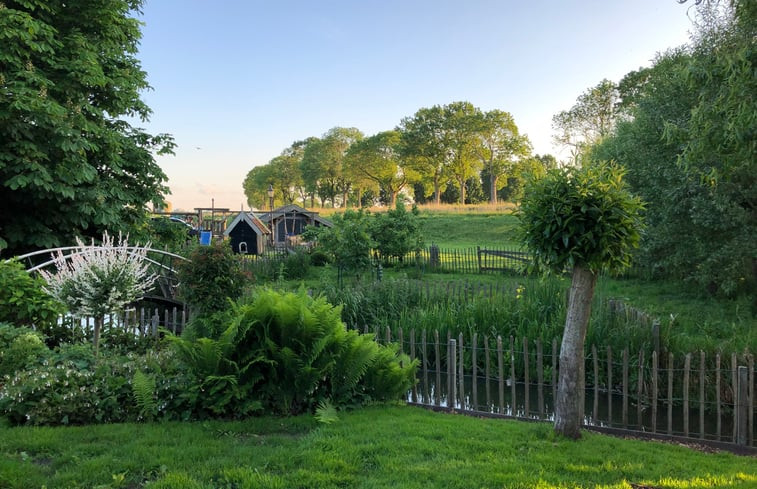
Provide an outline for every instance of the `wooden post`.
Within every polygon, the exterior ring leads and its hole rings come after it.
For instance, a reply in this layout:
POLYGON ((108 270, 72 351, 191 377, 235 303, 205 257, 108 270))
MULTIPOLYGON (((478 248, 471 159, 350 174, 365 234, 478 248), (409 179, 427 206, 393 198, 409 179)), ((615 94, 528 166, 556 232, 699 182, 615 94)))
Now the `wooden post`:
POLYGON ((386 329, 386 345, 389 345, 391 342, 391 330, 389 326, 387 326, 386 329))
POLYGON ((734 405, 733 403, 734 416, 732 441, 735 443, 737 442, 737 425, 735 417, 736 409, 736 401, 738 389, 737 369, 738 367, 737 362, 737 358, 736 353, 732 353, 731 358, 731 383, 734 405))
POLYGON ((141 307, 140 312, 140 321, 139 325, 140 335, 141 337, 147 336, 147 330, 145 326, 146 325, 145 320, 145 309, 141 307))
POLYGON ((754 446, 754 417, 755 395, 754 357, 751 353, 748 356, 748 369, 747 367, 748 375, 748 398, 747 402, 748 408, 747 418, 748 424, 747 428, 748 434, 748 442, 750 446, 754 446))
POLYGON ((746 365, 737 367, 737 386, 735 402, 734 424, 736 428, 736 432, 735 443, 744 446, 748 443, 748 426, 749 428, 748 415, 749 410, 747 405, 749 398, 749 392, 748 381, 749 377, 746 365))
POLYGON ((485 359, 485 385, 486 397, 487 411, 491 409, 492 404, 491 403, 490 380, 490 353, 488 337, 486 334, 484 337, 485 359))
POLYGON ((504 413, 504 376, 503 353, 502 338, 498 334, 497 341, 498 363, 499 399, 499 413, 502 414, 504 413))
POLYGON ((673 353, 669 353, 668 360, 668 379, 667 396, 668 400, 667 413, 667 434, 672 436, 673 398, 673 387, 674 367, 673 369, 674 358, 673 353))
POLYGON ((721 418, 722 414, 721 409, 721 358, 719 353, 717 353, 715 359, 715 369, 716 385, 715 389, 716 401, 716 430, 717 440, 720 441, 722 433, 722 423, 721 418))
POLYGON ((400 347, 400 352, 402 353, 406 352, 404 350, 404 332, 402 327, 400 327, 398 333, 399 335, 398 340, 400 347))
POLYGON ((529 417, 530 411, 530 402, 529 404, 530 397, 529 393, 530 389, 530 385, 529 364, 530 364, 528 346, 528 340, 525 336, 523 339, 523 351, 524 373, 524 413, 525 417, 529 417))
POLYGON ((700 439, 704 439, 705 435, 704 417, 705 403, 705 355, 704 351, 700 351, 700 356, 699 395, 699 425, 700 439))
MULTIPOLYGON (((415 330, 411 328, 410 335, 410 356, 412 362, 416 359, 415 330)), ((412 392, 411 396, 412 402, 417 403, 418 401, 418 394, 417 385, 418 384, 414 383, 412 388, 412 392)))
POLYGON ((448 409, 452 412, 454 412, 456 403, 457 395, 456 389, 457 389, 456 377, 457 371, 456 358, 457 354, 456 341, 455 339, 450 339, 448 345, 448 390, 447 401, 448 409))
POLYGON ((539 419, 544 419, 544 398, 543 389, 544 385, 543 370, 543 357, 542 344, 540 339, 536 339, 537 355, 537 384, 538 406, 538 411, 539 419))
POLYGON ((608 344, 607 349, 607 411, 608 409, 607 420, 608 426, 612 426, 612 389, 613 385, 612 380, 612 351, 610 346, 608 344))
POLYGON ((593 370, 594 374, 594 387, 593 410, 592 421, 594 424, 598 424, 598 416, 599 394, 599 366, 597 350, 596 346, 592 345, 593 370))
POLYGON ((653 339, 654 351, 657 352, 658 356, 660 355, 660 321, 657 319, 655 319, 652 324, 652 333, 653 339))
POLYGON ((652 412, 652 433, 656 433, 657 419, 658 386, 658 359, 657 352, 653 352, 652 355, 652 412))
POLYGON ((478 410, 478 396, 477 385, 478 381, 477 356, 477 333, 473 333, 471 348, 472 368, 472 410, 478 410))
POLYGON ((425 404, 431 404, 429 393, 428 376, 428 368, 426 332, 425 328, 422 332, 421 340, 422 344, 422 354, 423 362, 422 366, 423 374, 423 398, 425 404))
POLYGON ((434 333, 435 339, 435 350, 436 372, 436 382, 434 391, 435 393, 435 403, 438 407, 441 403, 441 360, 440 355, 439 334, 437 329, 434 333))
POLYGON ((465 412, 466 408, 465 398, 464 379, 464 366, 463 335, 461 332, 459 335, 458 346, 459 352, 458 359, 459 393, 460 405, 460 409, 465 412))
POLYGON ((173 308, 172 317, 173 320, 172 325, 172 330, 173 334, 176 334, 177 328, 178 311, 176 307, 173 308))
POLYGON ((514 339, 512 334, 509 339, 510 352, 510 376, 511 398, 511 410, 513 416, 517 416, 516 389, 515 361, 514 344, 514 339))
POLYGON ((629 351, 627 347, 623 350, 622 359, 623 357, 622 376, 622 394, 623 398, 622 405, 622 425, 624 428, 628 428, 628 392, 629 370, 629 351))
POLYGON ((557 397, 557 373, 558 367, 557 363, 558 353, 557 344, 558 342, 555 336, 552 343, 552 376, 551 380, 552 388, 552 408, 554 412, 554 407, 557 397))
POLYGON ((643 410, 643 399, 642 401, 644 382, 644 362, 645 358, 644 351, 640 349, 639 354, 639 372, 637 384, 637 419, 638 429, 642 430, 644 425, 642 416, 643 410))
POLYGON ((164 325, 166 329, 168 329, 169 321, 169 312, 167 308, 164 312, 164 325))
POLYGON ((684 368, 683 393, 683 433, 685 437, 689 437, 689 390, 690 376, 691 354, 687 353, 685 357, 684 368))

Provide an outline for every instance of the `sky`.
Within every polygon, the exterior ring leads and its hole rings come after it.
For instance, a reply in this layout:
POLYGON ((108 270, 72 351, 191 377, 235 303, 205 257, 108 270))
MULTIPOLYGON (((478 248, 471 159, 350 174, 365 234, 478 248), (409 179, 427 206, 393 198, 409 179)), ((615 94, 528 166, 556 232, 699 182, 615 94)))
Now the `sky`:
POLYGON ((690 4, 680 5, 674 0, 341 0, 146 0, 140 20, 144 23, 139 58, 152 88, 142 96, 153 111, 150 121, 134 123, 152 133, 172 133, 178 146, 174 156, 157 156, 157 161, 167 175, 171 194, 166 197, 175 210, 202 207, 249 208, 241 186, 250 168, 265 164, 296 140, 321 136, 332 127, 357 127, 367 136, 393 128, 420 108, 466 100, 483 110, 500 109, 511 113, 521 132, 529 136, 535 153, 567 157, 552 142, 552 115, 571 108, 579 95, 605 78, 617 82, 628 72, 651 64, 657 54, 688 42, 692 28, 690 4))

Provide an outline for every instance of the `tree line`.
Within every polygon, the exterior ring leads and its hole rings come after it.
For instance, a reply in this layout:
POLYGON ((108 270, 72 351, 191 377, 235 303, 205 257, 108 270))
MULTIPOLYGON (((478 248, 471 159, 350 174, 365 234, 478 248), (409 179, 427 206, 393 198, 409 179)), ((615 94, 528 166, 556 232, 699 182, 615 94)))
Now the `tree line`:
POLYGON ((267 190, 273 188, 276 202, 339 207, 372 205, 379 202, 393 207, 401 191, 410 194, 416 202, 444 202, 477 203, 486 200, 495 203, 500 199, 516 200, 520 194, 525 175, 542 173, 558 164, 552 155, 532 155, 530 141, 526 135, 521 134, 511 114, 500 110, 484 111, 467 102, 454 102, 449 104, 419 109, 413 116, 404 118, 396 128, 367 137, 357 128, 334 127, 321 136, 294 142, 266 164, 252 168, 246 176, 243 186, 250 207, 266 208, 268 204, 267 190))

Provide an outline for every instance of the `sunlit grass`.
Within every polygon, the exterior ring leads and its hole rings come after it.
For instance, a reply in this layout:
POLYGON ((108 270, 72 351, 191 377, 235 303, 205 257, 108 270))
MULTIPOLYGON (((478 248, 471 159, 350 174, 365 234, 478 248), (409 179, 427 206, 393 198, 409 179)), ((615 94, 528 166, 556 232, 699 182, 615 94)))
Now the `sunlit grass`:
POLYGON ((340 414, 340 422, 319 426, 312 417, 263 418, 234 422, 171 423, 146 425, 127 424, 61 428, 0 428, 0 488, 114 487, 189 488, 195 487, 298 488, 355 487, 376 488, 593 488, 632 488, 631 484, 676 488, 753 488, 757 479, 755 459, 722 453, 708 454, 675 445, 619 439, 588 432, 578 443, 555 436, 550 425, 467 417, 398 406, 377 406, 340 414))

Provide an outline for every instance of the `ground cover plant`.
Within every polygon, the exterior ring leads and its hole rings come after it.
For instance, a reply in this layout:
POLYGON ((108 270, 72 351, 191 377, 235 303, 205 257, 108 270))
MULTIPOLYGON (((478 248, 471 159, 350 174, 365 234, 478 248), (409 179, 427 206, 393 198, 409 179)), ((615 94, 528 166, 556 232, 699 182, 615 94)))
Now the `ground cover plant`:
POLYGON ((418 408, 383 405, 342 413, 338 422, 327 425, 318 424, 313 416, 251 418, 240 421, 209 421, 198 423, 125 424, 56 428, 0 428, 0 485, 9 489, 79 487, 210 488, 313 488, 338 487, 405 488, 438 487, 465 488, 476 487, 539 488, 597 488, 630 489, 634 487, 681 488, 752 488, 757 482, 754 458, 721 453, 703 453, 690 448, 663 443, 620 439, 588 432, 579 443, 554 436, 548 424, 474 418, 427 411, 418 408))

